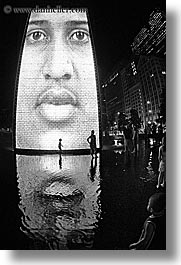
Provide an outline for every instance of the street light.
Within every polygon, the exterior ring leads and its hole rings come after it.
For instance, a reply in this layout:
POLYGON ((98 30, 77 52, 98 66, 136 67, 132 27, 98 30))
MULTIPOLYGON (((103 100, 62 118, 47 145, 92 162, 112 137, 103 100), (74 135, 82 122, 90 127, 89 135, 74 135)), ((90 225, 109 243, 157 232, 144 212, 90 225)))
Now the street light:
MULTIPOLYGON (((151 101, 149 100, 147 100, 147 106, 148 104, 147 110, 148 108, 148 113, 153 115, 152 106, 151 101)), ((149 119, 148 120, 150 121, 150 114, 148 117, 149 119)), ((152 119, 153 119, 153 118, 152 117, 152 119)))
POLYGON ((117 112, 117 114, 115 118, 116 118, 116 125, 118 131, 118 123, 120 112, 117 112))

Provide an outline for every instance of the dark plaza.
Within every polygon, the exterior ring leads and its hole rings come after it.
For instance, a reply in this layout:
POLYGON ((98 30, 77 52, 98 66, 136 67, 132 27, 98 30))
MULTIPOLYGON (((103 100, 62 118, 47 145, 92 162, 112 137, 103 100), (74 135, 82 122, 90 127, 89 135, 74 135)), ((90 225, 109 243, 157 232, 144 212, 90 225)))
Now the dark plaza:
POLYGON ((50 18, 53 22, 42 25, 49 17, 48 12, 39 12, 35 15, 19 14, 14 11, 24 6, 18 4, 11 14, 2 13, 1 19, 7 26, 1 53, 4 66, 1 71, 0 118, 0 159, 2 196, 1 203, 1 224, 2 232, 1 249, 54 250, 110 250, 153 249, 166 250, 165 203, 166 190, 165 163, 166 115, 166 25, 165 4, 161 1, 151 1, 145 6, 125 7, 128 13, 122 17, 118 16, 119 10, 115 4, 112 8, 105 7, 99 10, 93 5, 66 6, 62 4, 60 8, 85 10, 81 14, 68 12, 59 13, 58 18, 54 19, 54 12, 50 12, 50 18), (94 130, 96 142, 93 148, 88 140, 94 130), (148 222, 153 236, 147 233, 148 222), (40 72, 39 77, 32 78, 40 72), (80 87, 86 79, 85 86, 80 87), (12 61, 11 68, 8 61, 12 61), (57 21, 61 27, 56 26, 57 21), (56 38, 55 32, 60 38, 56 38), (35 109, 33 104, 35 98, 35 109))

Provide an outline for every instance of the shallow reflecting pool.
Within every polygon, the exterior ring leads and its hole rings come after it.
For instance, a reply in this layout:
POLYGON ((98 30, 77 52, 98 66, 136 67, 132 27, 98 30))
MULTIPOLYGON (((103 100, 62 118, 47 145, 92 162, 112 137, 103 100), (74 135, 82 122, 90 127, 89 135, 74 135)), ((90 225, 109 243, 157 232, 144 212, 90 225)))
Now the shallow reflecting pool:
POLYGON ((149 213, 146 210, 148 199, 156 190, 158 171, 158 147, 150 148, 140 141, 139 152, 129 155, 121 150, 110 150, 104 151, 99 154, 97 159, 91 159, 91 155, 68 155, 62 154, 62 156, 52 154, 46 155, 20 155, 5 149, 0 153, 1 191, 0 223, 2 239, 0 243, 1 249, 44 249, 92 249, 99 250, 103 249, 112 250, 116 249, 123 250, 129 249, 129 245, 139 238, 142 226, 149 213))
POLYGON ((65 156, 63 155, 46 155, 36 156, 16 155, 18 186, 20 197, 20 201, 19 206, 23 214, 21 230, 31 238, 39 241, 39 249, 42 241, 42 249, 46 243, 48 249, 88 249, 92 248, 95 232, 101 211, 101 207, 99 198, 100 192, 100 182, 99 157, 92 159, 90 155, 65 156))

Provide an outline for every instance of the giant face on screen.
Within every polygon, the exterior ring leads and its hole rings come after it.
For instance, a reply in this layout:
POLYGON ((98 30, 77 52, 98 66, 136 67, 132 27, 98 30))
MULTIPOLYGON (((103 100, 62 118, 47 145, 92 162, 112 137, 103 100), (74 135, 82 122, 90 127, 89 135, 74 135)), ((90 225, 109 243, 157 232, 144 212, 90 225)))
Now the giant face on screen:
POLYGON ((17 94, 16 115, 16 148, 27 149, 50 150, 57 150, 59 139, 61 137, 64 150, 75 149, 87 149, 88 145, 86 140, 92 130, 94 130, 98 137, 99 132, 98 111, 97 89, 93 51, 90 35, 86 11, 82 9, 78 10, 67 10, 67 12, 39 13, 31 13, 28 23, 21 60, 17 94))

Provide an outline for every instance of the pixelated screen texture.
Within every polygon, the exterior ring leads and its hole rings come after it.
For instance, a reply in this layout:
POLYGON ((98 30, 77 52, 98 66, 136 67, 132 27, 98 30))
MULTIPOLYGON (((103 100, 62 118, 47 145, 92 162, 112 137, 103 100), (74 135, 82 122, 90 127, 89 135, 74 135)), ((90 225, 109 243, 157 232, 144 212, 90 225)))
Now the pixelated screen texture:
POLYGON ((85 149, 89 148, 86 138, 90 135, 91 129, 95 131, 97 142, 97 146, 99 146, 99 129, 96 72, 93 54, 93 50, 86 13, 76 14, 46 14, 42 13, 37 15, 31 14, 23 47, 17 95, 16 116, 16 148, 27 149, 52 150, 57 150, 60 137, 62 140, 62 149, 66 150, 73 149, 85 149))

